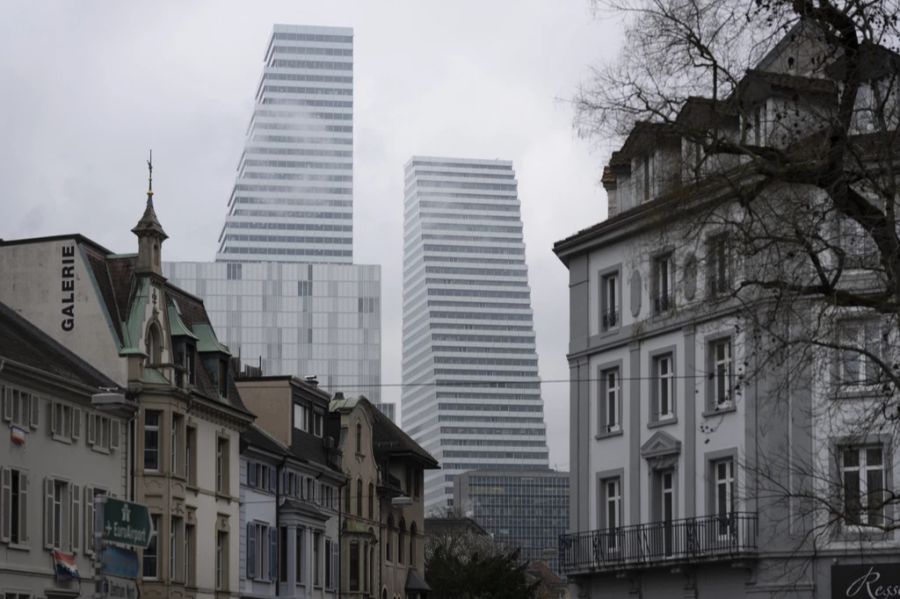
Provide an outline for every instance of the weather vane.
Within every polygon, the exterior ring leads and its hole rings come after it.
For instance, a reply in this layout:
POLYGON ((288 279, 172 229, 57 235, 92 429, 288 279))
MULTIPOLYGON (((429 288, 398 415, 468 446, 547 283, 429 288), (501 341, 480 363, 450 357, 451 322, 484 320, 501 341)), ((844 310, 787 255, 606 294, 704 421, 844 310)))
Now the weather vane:
POLYGON ((148 194, 148 199, 152 198, 153 193, 152 186, 152 172, 153 168, 152 163, 152 149, 150 149, 149 154, 149 160, 147 161, 148 169, 148 189, 147 196, 148 194))

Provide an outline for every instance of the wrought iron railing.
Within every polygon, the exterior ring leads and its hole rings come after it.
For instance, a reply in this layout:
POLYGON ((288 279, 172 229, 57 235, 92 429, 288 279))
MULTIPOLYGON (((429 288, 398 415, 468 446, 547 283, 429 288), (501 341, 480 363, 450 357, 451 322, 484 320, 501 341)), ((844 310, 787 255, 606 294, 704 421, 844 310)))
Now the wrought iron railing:
POLYGON ((614 310, 603 312, 602 317, 602 328, 607 329, 615 327, 618 323, 618 311, 614 310))
POLYGON ((676 561, 703 561, 744 557, 754 554, 757 548, 757 513, 734 512, 724 516, 708 516, 650 523, 560 535, 559 554, 562 573, 571 574, 596 570, 625 569, 667 564, 676 561))

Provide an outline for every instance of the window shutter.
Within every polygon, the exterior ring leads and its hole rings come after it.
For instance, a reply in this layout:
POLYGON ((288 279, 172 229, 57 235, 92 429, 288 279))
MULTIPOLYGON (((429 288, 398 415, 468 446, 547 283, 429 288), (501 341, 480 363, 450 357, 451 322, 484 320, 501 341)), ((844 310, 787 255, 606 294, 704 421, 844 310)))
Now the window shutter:
POLYGON ((9 542, 10 538, 11 508, 11 472, 10 468, 4 467, 0 469, 0 542, 9 542))
POLYGON ((119 449, 120 445, 120 440, 121 432, 120 423, 118 419, 112 417, 110 424, 110 449, 115 450, 119 449))
POLYGON ((247 462, 247 474, 248 486, 253 487, 257 487, 256 466, 255 462, 247 462))
POLYGON ((27 473, 19 471, 19 520, 20 542, 25 545, 30 541, 28 527, 28 497, 29 481, 27 473))
MULTIPOLYGON (((73 408, 72 413, 72 419, 71 436, 74 441, 80 438, 81 428, 81 420, 82 410, 79 408, 73 408)), ((90 415, 86 413, 87 416, 90 417, 90 415)))
POLYGON ((277 581, 277 530, 273 527, 269 529, 269 579, 273 581, 277 581))
POLYGON ((70 540, 70 548, 73 553, 77 552, 80 546, 81 498, 81 489, 79 485, 72 484, 70 487, 71 507, 70 516, 70 527, 71 531, 70 540))
POLYGON ((44 517, 43 521, 44 525, 44 544, 45 548, 53 548, 53 536, 52 532, 53 518, 53 479, 48 477, 44 479, 44 517))
POLYGON ((277 473, 275 468, 271 468, 269 471, 270 478, 269 481, 269 488, 270 492, 276 492, 277 473))
POLYGON ((255 524, 251 523, 247 523, 247 555, 246 559, 247 569, 247 579, 254 579, 256 574, 255 560, 256 556, 255 553, 256 546, 255 531, 255 524))
POLYGON ((5 386, 0 388, 0 395, 2 395, 2 416, 4 421, 12 421, 13 404, 11 389, 5 386))
POLYGON ((96 430, 96 415, 94 414, 88 413, 86 419, 86 438, 88 445, 92 446, 95 444, 96 430))
POLYGON ((51 435, 56 435, 58 430, 57 417, 57 403, 52 401, 48 403, 48 407, 50 411, 50 416, 49 420, 50 426, 50 431, 51 435))
POLYGON ((94 490, 92 486, 84 486, 84 521, 84 549, 86 554, 91 555, 93 552, 93 536, 94 508, 93 504, 94 490))
POLYGON ((30 427, 33 429, 37 429, 39 424, 39 410, 40 398, 35 395, 31 395, 30 400, 30 406, 31 410, 30 419, 30 427))

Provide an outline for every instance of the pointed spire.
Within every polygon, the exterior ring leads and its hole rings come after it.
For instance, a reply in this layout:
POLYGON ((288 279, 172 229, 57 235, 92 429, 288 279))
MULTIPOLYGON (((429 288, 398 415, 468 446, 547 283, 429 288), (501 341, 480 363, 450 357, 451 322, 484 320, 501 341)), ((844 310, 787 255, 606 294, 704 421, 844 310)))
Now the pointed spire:
POLYGON ((153 205, 152 174, 152 150, 150 150, 150 158, 147 162, 148 168, 148 179, 147 202, 145 210, 141 219, 131 231, 140 237, 149 232, 154 232, 161 242, 168 237, 158 220, 153 205))

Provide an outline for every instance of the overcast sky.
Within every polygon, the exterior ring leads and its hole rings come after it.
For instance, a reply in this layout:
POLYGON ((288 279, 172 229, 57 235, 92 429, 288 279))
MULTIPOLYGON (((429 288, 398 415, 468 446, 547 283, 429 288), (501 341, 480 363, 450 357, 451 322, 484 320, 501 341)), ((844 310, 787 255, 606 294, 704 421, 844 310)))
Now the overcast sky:
MULTIPOLYGON (((568 295, 566 270, 551 252, 552 243, 606 217, 606 199, 599 182, 601 155, 596 141, 580 140, 572 127, 573 110, 568 102, 591 65, 614 55, 620 38, 615 22, 594 18, 588 0, 320 1, 248 2, 200 1, 184 2, 2 1, 0 15, 0 239, 80 232, 116 252, 136 252, 136 241, 129 229, 139 220, 145 199, 147 150, 153 147, 156 212, 170 237, 163 249, 164 260, 213 260, 261 72, 264 50, 274 23, 354 27, 355 261, 383 266, 383 384, 400 383, 403 165, 413 155, 512 159, 518 177, 552 465, 568 469, 568 384, 556 381, 567 378, 568 295)), ((399 400, 399 387, 386 387, 383 400, 399 400)))

